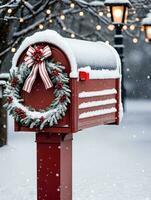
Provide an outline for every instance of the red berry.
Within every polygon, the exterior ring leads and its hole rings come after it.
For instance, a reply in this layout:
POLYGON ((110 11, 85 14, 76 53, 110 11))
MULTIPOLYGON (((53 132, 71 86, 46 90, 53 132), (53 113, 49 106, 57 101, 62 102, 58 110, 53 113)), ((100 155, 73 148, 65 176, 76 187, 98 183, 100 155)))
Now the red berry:
POLYGON ((40 118, 40 122, 42 123, 45 119, 43 116, 40 118))
POLYGON ((17 77, 14 77, 11 81, 11 85, 12 87, 16 87, 17 84, 19 80, 17 77))
POLYGON ((12 104, 13 98, 9 96, 8 98, 7 96, 7 101, 10 105, 11 102, 12 104))
POLYGON ((62 89, 63 85, 61 82, 58 82, 57 85, 57 89, 62 89))
POLYGON ((61 95, 60 102, 62 103, 66 100, 66 96, 64 94, 62 97, 61 95))

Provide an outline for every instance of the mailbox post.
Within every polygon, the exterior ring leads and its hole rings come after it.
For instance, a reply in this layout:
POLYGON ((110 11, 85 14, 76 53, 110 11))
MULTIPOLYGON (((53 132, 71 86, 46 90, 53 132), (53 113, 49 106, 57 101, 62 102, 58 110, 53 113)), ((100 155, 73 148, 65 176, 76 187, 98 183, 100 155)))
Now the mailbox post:
POLYGON ((48 30, 36 33, 25 40, 14 56, 13 61, 13 65, 11 71, 11 77, 5 91, 5 95, 7 100, 5 106, 15 119, 15 131, 19 131, 36 132, 37 154, 37 200, 72 200, 72 144, 73 134, 83 129, 102 124, 119 124, 120 118, 121 102, 120 81, 121 77, 120 70, 121 63, 118 55, 114 48, 102 42, 89 42, 78 40, 73 40, 64 38, 54 31, 48 30), (92 50, 91 55, 88 55, 90 49, 92 50), (80 53, 79 49, 86 49, 80 53))

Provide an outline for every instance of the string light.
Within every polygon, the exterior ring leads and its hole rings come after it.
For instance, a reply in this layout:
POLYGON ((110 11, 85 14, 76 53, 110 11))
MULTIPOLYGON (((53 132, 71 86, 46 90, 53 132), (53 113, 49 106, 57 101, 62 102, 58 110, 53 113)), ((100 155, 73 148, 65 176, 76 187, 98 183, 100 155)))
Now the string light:
POLYGON ((110 18, 111 17, 111 13, 107 13, 107 17, 110 18))
POLYGON ((131 24, 133 25, 130 25, 130 30, 133 30, 131 31, 135 30, 135 25, 131 24))
POLYGON ((23 17, 22 19, 21 17, 19 20, 20 23, 23 23, 24 21, 23 17))
POLYGON ((16 48, 12 47, 14 48, 11 48, 11 52, 14 53, 16 52, 16 48))
POLYGON ((50 19, 49 22, 52 23, 53 21, 54 20, 50 19))
POLYGON ((101 10, 99 13, 99 16, 103 16, 103 12, 101 10))
POLYGON ((133 38, 133 43, 137 44, 136 43, 138 42, 138 38, 133 38))
POLYGON ((49 9, 47 9, 46 12, 49 16, 51 14, 51 10, 49 9))
POLYGON ((137 17, 136 16, 135 21, 139 22, 141 20, 137 17))
POLYGON ((111 32, 112 31, 114 30, 115 26, 111 24, 108 26, 108 28, 111 32))
POLYGON ((10 14, 12 13, 12 9, 10 8, 6 11, 10 14))
POLYGON ((144 26, 141 26, 141 30, 140 28, 141 32, 144 32, 144 26))
POLYGON ((82 16, 80 17, 84 16, 84 12, 82 11, 80 11, 79 14, 79 16, 82 16))
POLYGON ((73 4, 72 2, 70 5, 71 8, 74 8, 75 6, 74 2, 73 4))
POLYGON ((101 25, 96 25, 96 30, 101 30, 101 25))
POLYGON ((71 38, 75 38, 75 34, 73 32, 71 35, 71 38))
POLYGON ((65 15, 61 15, 60 18, 62 20, 66 19, 65 18, 65 15))
POLYGON ((66 27, 64 25, 62 29, 65 31, 66 29, 66 27))
POLYGON ((110 12, 110 8, 111 7, 107 6, 107 11, 110 12))
POLYGON ((43 30, 42 29, 44 28, 43 24, 39 24, 39 29, 43 30))
POLYGON ((148 38, 145 38, 145 42, 148 43, 149 43, 149 42, 148 38))
POLYGON ((127 30, 128 29, 127 25, 124 25, 123 28, 123 30, 127 30))

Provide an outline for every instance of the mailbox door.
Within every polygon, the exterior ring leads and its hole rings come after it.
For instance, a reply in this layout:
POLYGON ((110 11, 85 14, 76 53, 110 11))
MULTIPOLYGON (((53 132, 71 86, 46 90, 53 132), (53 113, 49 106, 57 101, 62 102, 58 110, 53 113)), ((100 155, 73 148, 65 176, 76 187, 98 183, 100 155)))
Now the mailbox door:
MULTIPOLYGON (((31 91, 32 92, 28 93, 24 91, 21 92, 21 95, 24 100, 24 105, 29 106, 37 110, 42 109, 44 109, 49 106, 54 98, 53 91, 54 93, 54 89, 53 87, 47 90, 45 88, 41 78, 39 74, 37 74, 37 76, 31 91)), ((61 132, 68 133, 66 132, 71 132, 71 118, 72 120, 71 113, 72 111, 71 104, 69 104, 67 109, 65 117, 58 121, 58 124, 53 126, 53 127, 48 128, 44 128, 42 131, 46 132, 50 131, 51 132, 57 132, 55 133, 61 132)), ((51 59, 53 59, 55 61, 60 62, 64 67, 65 65, 65 71, 68 75, 69 76, 71 69, 70 64, 66 55, 57 47, 49 44, 50 47, 52 52, 51 59)), ((20 127, 18 123, 15 123, 15 130, 18 131, 38 131, 38 129, 36 128, 31 129, 26 127, 21 126, 20 127)), ((22 63, 25 56, 26 49, 25 53, 24 51, 22 54, 19 60, 17 65, 19 66, 22 63)), ((72 84, 73 80, 70 79, 70 83, 69 83, 71 90, 72 88, 72 84)), ((71 95, 71 99, 72 101, 72 97, 71 95)), ((76 82, 75 79, 74 82, 76 82)))

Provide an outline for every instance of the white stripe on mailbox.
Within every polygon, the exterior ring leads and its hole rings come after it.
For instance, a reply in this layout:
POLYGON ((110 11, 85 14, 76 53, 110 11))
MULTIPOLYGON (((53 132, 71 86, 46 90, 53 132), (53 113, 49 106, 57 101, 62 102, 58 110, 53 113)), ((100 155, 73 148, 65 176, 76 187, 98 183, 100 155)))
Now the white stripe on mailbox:
POLYGON ((118 110, 114 107, 113 107, 109 109, 104 109, 92 111, 82 113, 79 115, 79 119, 84 119, 85 118, 97 116, 107 114, 114 113, 118 110))
POLYGON ((109 95, 113 94, 117 94, 117 90, 114 88, 112 89, 110 89, 98 91, 90 91, 88 92, 84 91, 80 93, 79 94, 79 98, 93 97, 98 96, 109 95))
POLYGON ((105 105, 109 105, 112 104, 117 103, 117 100, 113 98, 111 99, 110 99, 99 101, 94 101, 81 103, 79 106, 79 109, 87 108, 99 106, 105 105))

